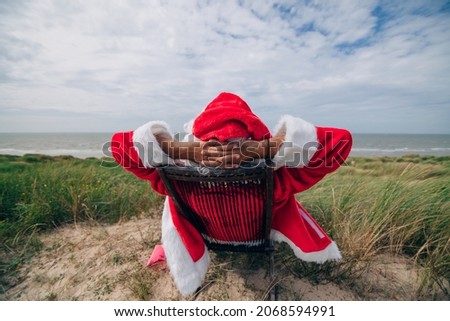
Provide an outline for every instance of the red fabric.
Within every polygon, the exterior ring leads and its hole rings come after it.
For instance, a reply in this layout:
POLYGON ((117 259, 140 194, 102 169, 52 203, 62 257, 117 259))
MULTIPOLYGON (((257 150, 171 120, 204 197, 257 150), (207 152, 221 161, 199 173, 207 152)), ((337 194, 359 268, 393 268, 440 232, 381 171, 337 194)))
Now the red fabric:
POLYGON ((156 264, 160 263, 165 262, 165 254, 163 246, 159 244, 157 244, 154 248, 148 261, 147 262, 147 266, 150 267, 156 264))
POLYGON ((132 130, 127 132, 118 132, 113 135, 111 141, 111 153, 116 162, 122 166, 126 170, 132 173, 139 178, 150 182, 154 190, 161 195, 167 195, 166 189, 156 169, 154 168, 147 168, 143 165, 133 144, 133 134, 132 130))
POLYGON ((256 140, 260 140, 270 138, 270 131, 266 126, 251 110, 245 101, 238 96, 230 93, 222 93, 217 96, 194 121, 193 126, 193 135, 203 141, 207 141, 212 139, 216 139, 222 142, 235 138, 250 138, 256 140))
POLYGON ((281 178, 280 184, 277 185, 282 187, 282 194, 287 195, 299 193, 312 187, 327 175, 339 168, 342 163, 346 160, 351 150, 352 142, 352 137, 350 133, 344 129, 324 127, 316 127, 318 148, 314 155, 306 166, 302 168, 291 168, 283 167, 276 171, 281 178))
POLYGON ((275 172, 274 185, 274 204, 272 228, 280 232, 290 240, 305 253, 316 252, 325 249, 332 241, 310 214, 306 210, 296 199, 295 194, 307 190, 319 182, 326 175, 338 169, 348 156, 351 150, 352 142, 352 138, 350 133, 344 129, 321 127, 316 127, 319 147, 308 164, 302 168, 292 168, 282 167, 275 172), (304 213, 303 218, 300 212, 304 213))
POLYGON ((170 212, 172 216, 173 223, 179 234, 183 243, 187 249, 194 262, 196 262, 203 256, 205 247, 203 239, 201 235, 183 216, 179 214, 177 209, 171 198, 169 198, 169 204, 170 212))
POLYGON ((272 224, 272 228, 280 232, 295 244, 294 245, 300 249, 305 253, 318 252, 324 250, 332 241, 310 214, 306 210, 293 196, 281 206, 275 206, 274 211, 275 215, 272 224))
POLYGON ((213 239, 227 242, 228 241, 245 242, 259 240, 264 238, 255 226, 261 223, 262 219, 261 214, 263 212, 265 201, 265 186, 256 182, 249 181, 246 185, 222 184, 206 184, 201 186, 195 182, 178 182, 176 188, 186 204, 198 214, 202 223, 207 231, 207 235, 213 239), (220 216, 220 221, 216 220, 220 216))

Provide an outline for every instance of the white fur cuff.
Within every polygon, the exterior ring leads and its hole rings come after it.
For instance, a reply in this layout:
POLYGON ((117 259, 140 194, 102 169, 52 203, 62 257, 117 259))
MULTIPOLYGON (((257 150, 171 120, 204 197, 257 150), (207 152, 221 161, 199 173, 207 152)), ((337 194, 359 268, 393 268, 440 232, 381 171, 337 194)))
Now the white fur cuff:
POLYGON ((321 251, 313 252, 304 252, 282 233, 276 230, 272 229, 271 232, 271 240, 278 242, 285 242, 290 246, 294 253, 298 258, 308 262, 324 263, 325 261, 332 260, 340 260, 342 257, 340 252, 335 242, 331 242, 326 248, 321 251))
POLYGON ((161 148, 154 135, 160 134, 165 135, 173 139, 173 135, 170 130, 168 124, 162 121, 151 121, 141 126, 133 132, 133 143, 135 148, 138 153, 140 159, 145 167, 155 167, 164 164, 174 164, 174 162, 161 148))
POLYGON ((307 165, 314 154, 317 150, 318 146, 317 131, 314 125, 299 118, 288 115, 284 115, 280 120, 274 131, 275 135, 285 135, 285 141, 277 153, 272 160, 278 168, 282 166, 291 167, 303 167, 307 165))

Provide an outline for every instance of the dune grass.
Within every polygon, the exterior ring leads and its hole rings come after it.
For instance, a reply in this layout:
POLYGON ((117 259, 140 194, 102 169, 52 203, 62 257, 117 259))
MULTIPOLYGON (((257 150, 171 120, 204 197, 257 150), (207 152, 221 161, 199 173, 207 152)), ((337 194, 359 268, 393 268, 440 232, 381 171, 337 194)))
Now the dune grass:
MULTIPOLYGON (((322 265, 308 264, 295 259, 290 251, 281 251, 280 258, 294 273, 319 282, 321 278, 337 281, 348 280, 361 273, 365 263, 370 264, 371 259, 382 253, 392 253, 406 255, 413 258, 422 271, 422 293, 428 293, 437 287, 445 293, 450 279, 450 185, 450 157, 421 157, 412 155, 399 158, 351 158, 336 172, 328 176, 313 188, 298 195, 300 200, 339 245, 344 257, 342 262, 322 265)), ((0 293, 10 286, 10 277, 17 267, 40 249, 38 234, 68 223, 91 221, 103 223, 113 223, 149 212, 150 208, 161 207, 162 198, 151 191, 148 183, 137 179, 107 159, 76 159, 72 157, 51 157, 40 155, 8 156, 2 155, 0 159, 0 273, 0 293)))
POLYGON ((66 223, 77 223, 89 220, 104 223, 113 223, 149 212, 149 208, 162 204, 162 199, 150 190, 149 183, 137 179, 109 160, 91 159, 78 159, 71 157, 52 157, 41 155, 10 156, 0 155, 0 276, 0 291, 8 286, 7 277, 26 259, 40 249, 40 242, 36 236, 39 232, 51 230, 66 223))
POLYGON ((47 229, 66 223, 75 223, 86 220, 94 220, 102 222, 116 222, 121 219, 125 219, 138 214, 161 201, 161 198, 150 191, 149 183, 139 180, 112 163, 96 159, 81 160, 70 157, 50 157, 39 155, 26 155, 22 157, 6 156, 0 156, 0 240, 13 237, 22 231, 35 227, 40 230, 47 229))
POLYGON ((421 157, 412 155, 401 158, 354 158, 349 160, 346 165, 312 189, 303 193, 298 196, 306 207, 311 211, 339 245, 345 258, 344 263, 340 265, 341 271, 355 272, 355 267, 361 268, 361 262, 368 262, 377 255, 384 253, 400 254, 412 257, 421 268, 422 285, 419 291, 428 294, 433 287, 437 286, 448 295, 448 284, 450 274, 450 157, 421 157))

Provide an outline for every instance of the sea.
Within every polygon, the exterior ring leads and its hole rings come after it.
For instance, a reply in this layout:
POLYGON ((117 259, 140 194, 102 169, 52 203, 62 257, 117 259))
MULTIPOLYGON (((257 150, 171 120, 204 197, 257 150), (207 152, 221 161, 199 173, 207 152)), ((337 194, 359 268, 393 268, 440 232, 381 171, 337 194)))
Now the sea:
MULTIPOLYGON (((18 155, 31 154, 41 154, 55 156, 68 155, 79 158, 87 158, 92 157, 97 158, 110 156, 108 151, 109 143, 112 133, 0 133, 0 154, 18 155)), ((387 156, 396 157, 413 154, 423 156, 427 155, 434 156, 450 156, 450 135, 446 134, 353 134, 354 143, 350 156, 357 156, 370 157, 387 156)))

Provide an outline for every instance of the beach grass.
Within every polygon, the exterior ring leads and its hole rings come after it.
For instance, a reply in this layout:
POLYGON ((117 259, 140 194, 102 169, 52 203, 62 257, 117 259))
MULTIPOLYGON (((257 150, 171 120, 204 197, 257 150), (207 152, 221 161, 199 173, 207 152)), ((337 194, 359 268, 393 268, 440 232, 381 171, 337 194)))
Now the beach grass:
POLYGON ((339 270, 354 273, 361 273, 364 262, 370 265, 371 259, 385 253, 411 256, 420 267, 422 283, 417 297, 428 297, 433 288, 437 287, 448 295, 448 284, 450 274, 450 157, 420 157, 415 154, 399 158, 350 158, 347 163, 336 172, 311 189, 297 196, 339 245, 345 258, 344 263, 334 272, 339 274, 339 270))
MULTIPOLYGON (((51 157, 43 155, 28 155, 20 156, 0 155, 0 275, 4 276, 9 275, 29 257, 41 249, 40 243, 37 235, 41 232, 45 232, 69 223, 76 224, 80 222, 93 221, 101 223, 113 223, 149 212, 149 208, 162 205, 162 198, 151 191, 149 183, 138 179, 126 172, 116 164, 109 159, 79 159, 69 156, 51 157)), ((0 289, 8 286, 7 277, 0 278, 0 289)))
MULTIPOLYGON (((294 274, 308 277, 311 281, 319 282, 323 279, 349 282, 369 267, 373 258, 381 254, 388 253, 409 256, 420 267, 422 282, 417 298, 430 297, 429 293, 437 289, 448 295, 448 283, 450 279, 450 165, 450 157, 439 157, 410 155, 396 158, 351 158, 336 172, 328 176, 311 189, 298 195, 299 200, 314 216, 340 247, 344 258, 341 262, 319 265, 301 262, 286 248, 276 255, 294 274)), ((151 213, 150 209, 161 209, 163 198, 150 190, 149 183, 140 180, 125 171, 109 159, 78 159, 68 156, 52 157, 41 155, 12 156, 0 154, 0 276, 0 293, 11 285, 15 269, 41 249, 38 235, 63 225, 91 221, 108 224, 151 213)))
POLYGON ((149 206, 157 205, 162 199, 150 191, 148 182, 142 181, 127 173, 121 168, 111 161, 96 159, 77 159, 69 156, 55 157, 40 155, 26 155, 22 157, 14 156, 0 156, 0 221, 0 241, 16 236, 23 231, 32 228, 47 230, 65 223, 76 223, 80 221, 93 220, 104 222, 116 222, 122 219, 126 219, 148 210, 149 206))

